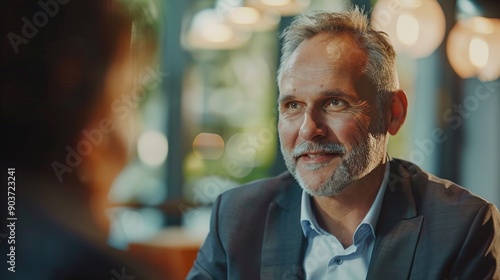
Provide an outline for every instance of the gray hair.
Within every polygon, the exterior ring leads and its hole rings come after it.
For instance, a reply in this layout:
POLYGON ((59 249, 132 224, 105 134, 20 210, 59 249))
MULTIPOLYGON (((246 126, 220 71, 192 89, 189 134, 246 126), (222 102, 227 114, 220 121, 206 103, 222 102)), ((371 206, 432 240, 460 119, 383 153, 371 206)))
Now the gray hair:
POLYGON ((326 12, 316 11, 309 15, 304 15, 298 16, 282 34, 283 41, 281 61, 278 72, 278 81, 281 79, 282 73, 288 62, 292 54, 303 41, 311 38, 321 33, 331 34, 333 36, 346 33, 352 34, 361 49, 367 53, 368 61, 364 71, 369 79, 371 79, 378 91, 378 104, 380 109, 391 93, 398 89, 399 85, 396 68, 395 52, 387 36, 384 32, 377 31, 370 27, 367 17, 357 6, 355 6, 344 11, 338 12, 326 12))

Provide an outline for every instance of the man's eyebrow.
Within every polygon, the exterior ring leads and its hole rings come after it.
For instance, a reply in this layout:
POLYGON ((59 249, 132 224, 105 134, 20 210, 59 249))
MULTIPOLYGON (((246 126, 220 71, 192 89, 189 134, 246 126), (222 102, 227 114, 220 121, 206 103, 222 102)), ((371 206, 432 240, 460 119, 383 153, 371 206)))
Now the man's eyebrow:
POLYGON ((293 100, 297 98, 293 95, 280 95, 278 98, 277 103, 278 107, 281 104, 286 103, 292 100, 293 100))

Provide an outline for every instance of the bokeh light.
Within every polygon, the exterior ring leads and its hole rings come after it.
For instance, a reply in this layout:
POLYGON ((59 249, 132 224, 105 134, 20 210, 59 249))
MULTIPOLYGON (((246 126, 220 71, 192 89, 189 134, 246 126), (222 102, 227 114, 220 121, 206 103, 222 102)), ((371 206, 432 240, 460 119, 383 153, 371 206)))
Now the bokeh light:
POLYGON ((145 131, 140 137, 138 143, 138 154, 140 159, 146 164, 154 167, 163 164, 167 156, 168 152, 168 143, 167 139, 163 133, 156 131, 145 131))
POLYGON ((378 0, 374 6, 371 21, 372 26, 376 29, 387 33, 396 51, 408 54, 414 58, 422 58, 428 56, 433 53, 442 42, 445 34, 445 18, 443 10, 436 0, 378 0))
POLYGON ((193 142, 193 151, 196 156, 201 159, 207 159, 212 160, 219 159, 223 155, 224 151, 224 146, 225 146, 223 138, 220 135, 211 133, 199 133, 195 138, 193 142))
POLYGON ((492 81, 496 79, 500 76, 500 38, 500 20, 498 19, 479 17, 473 17, 471 18, 459 20, 452 29, 449 35, 447 43, 447 54, 451 65, 457 74, 462 78, 478 77, 481 81, 492 81))

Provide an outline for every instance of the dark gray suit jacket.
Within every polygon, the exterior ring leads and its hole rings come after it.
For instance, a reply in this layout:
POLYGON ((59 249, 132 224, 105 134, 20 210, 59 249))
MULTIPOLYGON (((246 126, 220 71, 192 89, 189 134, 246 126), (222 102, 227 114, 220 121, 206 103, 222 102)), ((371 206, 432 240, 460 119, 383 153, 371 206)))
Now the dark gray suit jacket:
MULTIPOLYGON (((500 214, 496 207, 453 183, 424 172, 411 163, 393 158, 390 162, 390 175, 376 230, 376 239, 369 269, 367 279, 500 279, 500 214)), ((290 174, 286 173, 274 178, 253 182, 222 194, 214 204, 209 235, 199 252, 188 279, 305 279, 302 267, 306 242, 300 224, 301 189, 290 174)))

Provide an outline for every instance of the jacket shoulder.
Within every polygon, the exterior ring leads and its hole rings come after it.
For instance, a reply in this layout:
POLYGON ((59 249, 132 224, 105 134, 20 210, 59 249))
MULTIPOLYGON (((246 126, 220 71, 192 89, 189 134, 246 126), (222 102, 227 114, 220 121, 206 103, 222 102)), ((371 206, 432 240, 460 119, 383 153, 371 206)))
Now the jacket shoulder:
POLYGON ((434 206, 440 208, 460 207, 469 211, 475 212, 488 203, 486 200, 474 194, 465 188, 449 180, 438 177, 423 170, 413 163, 399 159, 392 159, 391 164, 390 187, 409 185, 414 196, 417 208, 422 211, 426 211, 426 209, 430 211, 435 210, 434 206), (397 184, 399 182, 402 184, 397 184))

